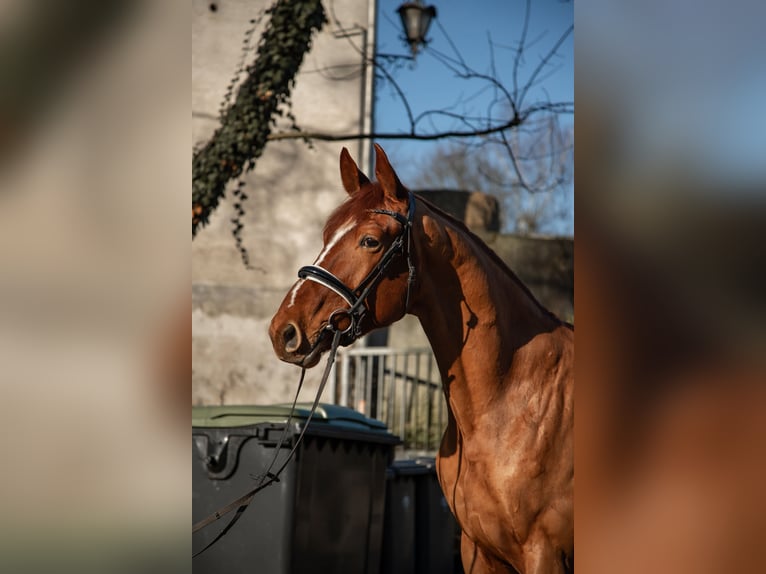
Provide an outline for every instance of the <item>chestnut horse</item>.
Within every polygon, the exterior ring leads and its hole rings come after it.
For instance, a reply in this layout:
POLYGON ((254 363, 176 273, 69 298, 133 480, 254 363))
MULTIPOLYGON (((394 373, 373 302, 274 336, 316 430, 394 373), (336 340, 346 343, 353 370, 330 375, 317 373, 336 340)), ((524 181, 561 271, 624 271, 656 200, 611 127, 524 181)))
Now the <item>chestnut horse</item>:
POLYGON ((342 331, 344 345, 373 329, 393 324, 408 312, 418 317, 430 342, 439 368, 448 407, 448 424, 440 446, 437 461, 438 478, 449 505, 462 529, 461 551, 465 572, 561 573, 573 569, 573 389, 574 329, 546 310, 495 253, 461 223, 420 198, 416 199, 399 180, 382 149, 376 145, 376 183, 370 182, 344 148, 340 157, 341 180, 350 197, 331 215, 324 229, 324 247, 313 265, 304 267, 271 322, 270 336, 278 358, 307 368, 315 365, 331 344, 333 331, 342 331))

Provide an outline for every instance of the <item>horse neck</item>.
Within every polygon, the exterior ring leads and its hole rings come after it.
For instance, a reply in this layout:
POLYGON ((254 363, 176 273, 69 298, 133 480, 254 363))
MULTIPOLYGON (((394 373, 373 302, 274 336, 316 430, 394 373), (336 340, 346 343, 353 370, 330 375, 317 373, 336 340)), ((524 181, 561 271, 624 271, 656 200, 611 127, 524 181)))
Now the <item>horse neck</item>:
POLYGON ((518 368, 523 355, 538 351, 528 344, 540 334, 551 332, 564 324, 542 307, 513 273, 475 236, 462 225, 434 207, 423 203, 424 216, 418 220, 414 235, 418 272, 418 283, 411 310, 419 319, 432 347, 442 378, 448 404, 459 426, 467 430, 481 414, 486 412, 509 384, 510 373, 518 368))

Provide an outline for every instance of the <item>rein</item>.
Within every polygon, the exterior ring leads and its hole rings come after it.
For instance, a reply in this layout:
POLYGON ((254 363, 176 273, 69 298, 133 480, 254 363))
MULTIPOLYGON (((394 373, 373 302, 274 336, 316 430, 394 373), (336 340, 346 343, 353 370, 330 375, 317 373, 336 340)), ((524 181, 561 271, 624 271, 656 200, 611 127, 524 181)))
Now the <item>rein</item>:
MULTIPOLYGON (((266 471, 261 477, 257 485, 242 496, 193 525, 192 534, 216 521, 235 509, 236 513, 229 522, 214 539, 199 551, 193 554, 192 558, 197 557, 211 547, 227 533, 241 517, 257 493, 274 483, 279 481, 279 477, 292 459, 300 444, 315 412, 329 376, 343 332, 330 328, 334 332, 333 339, 327 363, 314 400, 308 416, 298 437, 282 465, 273 473, 271 472, 275 464, 290 427, 298 397, 304 381, 306 369, 302 368, 300 379, 290 412, 279 441, 274 451, 274 455, 266 471)), ((318 338, 317 345, 322 339, 318 338)))
POLYGON ((373 212, 390 216, 397 220, 402 227, 400 233, 385 252, 379 261, 354 290, 350 288, 334 274, 317 265, 309 265, 300 268, 298 272, 299 278, 319 283, 342 297, 349 305, 349 309, 338 309, 331 314, 328 323, 328 328, 335 331, 340 330, 344 336, 341 342, 345 347, 362 335, 362 320, 369 311, 366 301, 372 289, 376 287, 395 255, 406 255, 408 268, 408 279, 405 306, 405 313, 409 311, 411 287, 415 280, 415 270, 411 256, 411 234, 415 208, 415 196, 408 191, 408 212, 406 217, 397 212, 381 209, 369 210, 373 212), (349 325, 344 329, 339 329, 340 320, 344 317, 349 318, 349 325))

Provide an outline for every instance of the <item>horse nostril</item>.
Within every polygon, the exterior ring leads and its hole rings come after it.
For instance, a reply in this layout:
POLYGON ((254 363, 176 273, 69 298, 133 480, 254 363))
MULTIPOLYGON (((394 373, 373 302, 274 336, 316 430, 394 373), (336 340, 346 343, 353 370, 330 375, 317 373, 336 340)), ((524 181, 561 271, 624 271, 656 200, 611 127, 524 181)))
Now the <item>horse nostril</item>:
POLYGON ((292 322, 289 322, 283 330, 282 333, 284 343, 284 347, 286 351, 291 353, 296 351, 299 347, 301 343, 301 339, 300 332, 292 322))

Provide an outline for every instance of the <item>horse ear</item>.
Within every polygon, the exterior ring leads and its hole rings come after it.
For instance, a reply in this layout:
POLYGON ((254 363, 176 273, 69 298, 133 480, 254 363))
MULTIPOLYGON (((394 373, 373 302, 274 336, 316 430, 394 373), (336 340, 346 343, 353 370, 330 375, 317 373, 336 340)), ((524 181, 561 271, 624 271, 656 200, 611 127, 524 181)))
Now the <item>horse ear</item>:
POLYGON ((343 147, 340 156, 340 167, 341 177, 344 188, 350 196, 360 190, 361 186, 370 182, 366 175, 360 170, 348 151, 347 148, 343 147))
POLYGON ((374 144, 376 155, 376 161, 375 174, 377 179, 385 192, 389 197, 401 200, 407 197, 407 192, 390 163, 382 147, 377 144, 374 144))

